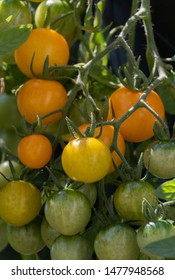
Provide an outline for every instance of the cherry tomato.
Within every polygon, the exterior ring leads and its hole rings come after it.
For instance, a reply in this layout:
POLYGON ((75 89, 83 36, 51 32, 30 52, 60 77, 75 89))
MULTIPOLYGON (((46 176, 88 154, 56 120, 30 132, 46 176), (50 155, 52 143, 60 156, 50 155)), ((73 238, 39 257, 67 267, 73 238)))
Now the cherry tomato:
MULTIPOLYGON (((121 132, 125 140, 132 142, 139 142, 147 140, 154 135, 153 129, 155 121, 157 120, 155 116, 145 108, 139 108, 132 114, 122 123, 120 132, 121 132)), ((119 119, 129 111, 129 109, 133 107, 139 100, 142 94, 142 92, 137 91, 133 91, 125 87, 121 87, 112 93, 109 99, 109 107, 108 120, 112 119, 112 111, 114 111, 115 119, 119 119)), ((146 99, 147 104, 163 119, 165 118, 165 111, 163 103, 159 96, 155 91, 151 91, 146 99)))
POLYGON ((139 253, 139 248, 137 244, 136 238, 136 234, 135 230, 131 227, 127 225, 123 224, 113 224, 105 227, 99 231, 95 239, 94 246, 95 252, 99 260, 134 260, 138 259, 139 253))
POLYGON ((18 157, 21 162, 25 165, 30 168, 36 169, 44 167, 49 161, 51 159, 52 153, 52 147, 51 143, 48 138, 43 135, 39 134, 30 134, 32 135, 28 135, 21 139, 21 140, 18 145, 18 157))
POLYGON ((154 222, 152 221, 151 221, 145 225, 142 226, 138 229, 137 234, 137 241, 140 249, 144 254, 152 259, 161 259, 163 258, 155 254, 153 254, 145 250, 144 247, 149 244, 156 241, 170 237, 174 236, 175 238, 175 226, 171 223, 165 220, 158 220, 154 222))
MULTIPOLYGON (((101 141, 105 143, 108 148, 112 147, 111 146, 114 135, 114 127, 110 125, 106 125, 101 128, 100 127, 96 127, 94 137, 98 137, 101 141), (102 132, 101 130, 102 128, 102 132)), ((122 154, 123 156, 125 153, 125 142, 121 133, 119 131, 117 139, 116 144, 119 150, 122 154)), ((115 150, 112 153, 112 158, 114 162, 117 167, 122 163, 122 161, 120 157, 115 150)), ((86 123, 79 126, 78 129, 81 131, 79 132, 85 133, 86 130, 88 126, 90 126, 91 125, 86 123)), ((113 172, 115 169, 115 168, 112 162, 110 169, 109 168, 109 173, 113 172)))
POLYGON ((43 240, 48 248, 50 248, 53 243, 58 236, 60 236, 60 233, 56 230, 50 226, 45 217, 42 219, 41 228, 41 235, 43 240))
POLYGON ((20 180, 16 181, 12 181, 8 183, 2 188, 0 190, 0 216, 5 222, 14 226, 21 226, 25 225, 31 221, 39 214, 41 207, 41 195, 39 190, 33 185, 31 183, 20 180))
POLYGON ((111 153, 108 147, 104 143, 97 139, 92 137, 84 137, 86 138, 75 139, 71 141, 67 144, 63 150, 61 159, 63 168, 66 174, 72 179, 76 181, 80 181, 86 183, 92 183, 104 178, 107 174, 111 165, 112 159, 111 153))
POLYGON ((41 219, 38 217, 32 221, 28 224, 24 226, 17 227, 10 225, 7 228, 7 235, 8 241, 12 248, 17 252, 23 255, 31 255, 36 253, 40 251, 44 248, 45 245, 41 237, 40 227, 41 223, 41 219))
POLYGON ((157 177, 167 179, 173 178, 175 175, 175 143, 172 141, 156 141, 154 142, 153 142, 144 150, 143 157, 145 167, 147 168, 150 173, 157 177))
POLYGON ((49 62, 49 66, 56 66, 67 65, 69 58, 69 48, 67 43, 64 37, 60 34, 54 30, 46 28, 36 28, 31 31, 29 36, 25 42, 21 46, 15 50, 14 54, 16 63, 20 70, 29 78, 33 77, 31 70, 31 63, 33 57, 33 72, 36 74, 42 74, 45 60, 48 56, 49 62))
POLYGON ((57 31, 65 37, 69 44, 70 44, 73 38, 76 31, 76 23, 74 15, 74 11, 73 8, 69 2, 64 0, 44 0, 38 6, 35 12, 35 23, 38 28, 47 27, 47 28, 51 28, 57 31), (57 20, 53 25, 52 23, 56 20, 57 20), (67 15, 64 17, 62 16, 67 15))
POLYGON ((62 235, 57 238, 54 242, 51 247, 50 253, 52 261, 53 260, 90 260, 92 256, 92 251, 86 239, 82 236, 77 234, 77 235, 70 236, 66 236, 62 235))
MULTIPOLYGON (((46 115, 58 110, 63 109, 67 101, 67 96, 66 91, 63 85, 57 81, 37 79, 31 79, 24 84, 20 89, 17 96, 17 106, 20 113, 25 118, 27 122, 32 123, 36 122, 38 114, 41 118, 46 115)), ((57 121, 61 118, 61 112, 56 112, 46 118, 43 118, 42 123, 44 125, 53 123, 57 121)))
POLYGON ((90 204, 88 200, 81 192, 69 189, 66 189, 54 194, 47 199, 45 206, 45 215, 46 219, 50 225, 60 233, 64 235, 73 235, 78 233, 84 230, 90 219, 91 215, 91 208, 90 204))
POLYGON ((89 201, 91 205, 91 207, 93 207, 96 201, 97 197, 97 188, 95 184, 93 183, 88 183, 90 184, 86 183, 88 184, 83 184, 75 190, 79 191, 85 195, 89 201))
POLYGON ((114 206, 119 215, 125 220, 127 221, 140 223, 142 224, 145 220, 144 214, 142 211, 142 207, 143 199, 145 198, 152 206, 156 207, 158 203, 156 196, 154 194, 154 188, 151 184, 146 181, 140 180, 136 181, 132 181, 123 183, 117 187, 116 191, 114 193, 114 206))

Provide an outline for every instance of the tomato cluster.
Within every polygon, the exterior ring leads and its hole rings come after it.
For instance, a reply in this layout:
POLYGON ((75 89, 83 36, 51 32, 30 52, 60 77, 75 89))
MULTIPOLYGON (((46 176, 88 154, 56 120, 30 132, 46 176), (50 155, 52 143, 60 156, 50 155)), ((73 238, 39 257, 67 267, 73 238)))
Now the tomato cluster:
MULTIPOLYGON (((17 137, 15 144, 15 151, 6 143, 6 139, 0 140, 0 251, 11 249, 20 254, 21 258, 31 258, 35 255, 54 260, 74 260, 105 259, 114 260, 167 259, 175 257, 156 249, 156 243, 168 238, 175 237, 175 215, 171 200, 175 199, 173 188, 175 175, 174 146, 174 138, 167 134, 166 115, 164 103, 157 92, 153 89, 133 87, 123 79, 123 84, 110 72, 105 51, 107 47, 99 21, 99 10, 95 14, 94 23, 89 20, 90 7, 86 10, 85 1, 78 0, 75 7, 73 1, 47 0, 42 1, 34 0, 27 4, 18 0, 11 0, 7 10, 7 0, 0 2, 0 11, 6 20, 11 13, 15 16, 17 7, 21 12, 16 20, 4 25, 12 30, 12 23, 16 25, 34 23, 29 35, 9 56, 0 56, 0 64, 15 77, 20 74, 20 81, 10 84, 11 91, 0 97, 0 128, 4 134, 14 126, 17 137), (78 41, 75 64, 72 52, 73 43, 78 41), (170 180, 167 185, 163 184, 164 180, 170 180), (100 60, 96 62, 99 53, 100 60), (8 98, 8 111, 6 104, 8 98)), ((4 74, 4 80, 8 84, 9 76, 4 74)))

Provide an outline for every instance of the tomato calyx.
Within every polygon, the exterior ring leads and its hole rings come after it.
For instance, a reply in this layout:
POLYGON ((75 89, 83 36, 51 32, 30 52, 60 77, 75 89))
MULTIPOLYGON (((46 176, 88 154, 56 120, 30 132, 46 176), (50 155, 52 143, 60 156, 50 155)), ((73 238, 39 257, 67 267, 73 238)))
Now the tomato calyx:
POLYGON ((166 217, 166 212, 164 206, 164 204, 163 203, 159 201, 158 205, 155 207, 149 203, 147 199, 144 198, 142 204, 142 211, 144 215, 146 221, 149 222, 154 222, 165 219, 166 217))

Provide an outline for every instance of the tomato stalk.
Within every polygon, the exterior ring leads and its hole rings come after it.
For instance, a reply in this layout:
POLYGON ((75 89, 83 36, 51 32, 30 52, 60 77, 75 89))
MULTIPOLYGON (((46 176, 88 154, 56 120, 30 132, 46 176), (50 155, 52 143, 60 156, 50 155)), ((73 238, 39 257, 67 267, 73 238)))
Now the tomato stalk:
POLYGON ((146 39, 147 51, 146 49, 147 60, 150 71, 151 72, 154 67, 153 67, 155 62, 156 63, 156 67, 158 71, 159 79, 160 80, 162 81, 167 78, 165 67, 160 57, 155 41, 152 27, 151 22, 150 0, 142 0, 141 5, 141 9, 144 9, 146 12, 142 18, 143 24, 145 29, 146 39))

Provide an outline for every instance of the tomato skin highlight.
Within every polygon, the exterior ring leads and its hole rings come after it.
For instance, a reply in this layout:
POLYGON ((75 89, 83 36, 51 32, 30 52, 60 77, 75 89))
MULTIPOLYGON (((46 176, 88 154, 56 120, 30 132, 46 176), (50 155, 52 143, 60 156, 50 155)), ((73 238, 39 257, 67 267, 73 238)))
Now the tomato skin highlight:
POLYGON ((175 175, 175 143, 171 141, 156 141, 154 142, 153 142, 144 150, 143 157, 144 164, 146 168, 153 175, 159 178, 168 179, 173 178, 175 175))
POLYGON ((44 210, 46 219, 52 228, 56 229, 60 233, 64 235, 73 235, 78 233, 84 230, 89 221, 91 217, 91 207, 90 203, 86 197, 81 193, 77 191, 70 189, 66 189, 54 194, 46 201, 44 210))
POLYGON ((99 231, 95 239, 94 246, 95 252, 99 260, 134 260, 138 258, 139 254, 139 248, 137 244, 136 237, 136 233, 133 228, 127 225, 123 224, 113 224, 108 226, 107 226, 99 231))
POLYGON ((41 195, 39 189, 37 188, 32 184, 28 182, 22 181, 24 180, 20 180, 18 181, 12 181, 8 183, 2 188, 0 190, 0 216, 6 223, 19 227, 25 225, 30 222, 39 214, 41 207, 41 195))
POLYGON ((104 143, 97 139, 92 137, 87 137, 79 139, 75 139, 71 141, 67 144, 63 150, 61 159, 63 168, 66 174, 71 178, 76 181, 80 181, 86 183, 92 183, 104 178, 107 174, 111 165, 112 159, 111 153, 108 147, 104 143))
POLYGON ((43 135, 39 134, 31 134, 21 139, 18 145, 18 157, 21 162, 28 167, 34 169, 38 169, 43 167, 50 161, 52 154, 52 147, 51 143, 48 139, 48 138, 43 135))
MULTIPOLYGON (((31 79, 22 85, 18 93, 17 98, 17 106, 20 113, 26 120, 28 122, 31 124, 37 121, 38 114, 41 118, 48 114, 61 109, 64 107, 67 101, 67 94, 65 89, 63 85, 57 81, 37 79, 31 79)), ((51 124, 59 120, 62 116, 61 112, 57 112, 42 120, 42 124, 45 125, 51 124)))
MULTIPOLYGON (((120 131, 126 141, 133 142, 140 142, 145 141, 151 138, 154 134, 153 129, 155 121, 157 121, 156 117, 144 107, 139 108, 132 114, 122 123, 120 131)), ((133 91, 125 87, 121 87, 113 92, 109 99, 109 107, 108 120, 113 119, 112 110, 113 107, 114 114, 115 119, 119 119, 129 111, 129 109, 133 107, 139 100, 143 92, 133 91)), ((156 92, 152 90, 148 95, 145 101, 163 120, 165 117, 165 111, 163 103, 159 96, 156 92)))
POLYGON ((34 56, 33 63, 33 71, 35 75, 42 74, 45 60, 48 56, 49 62, 49 66, 58 66, 67 65, 69 58, 69 48, 67 43, 64 37, 60 34, 54 30, 46 28, 34 28, 27 39, 20 47, 16 49, 14 53, 15 61, 18 67, 21 71, 24 74, 28 77, 32 79, 33 75, 30 68, 33 56, 34 56))
POLYGON ((137 180, 139 181, 134 181, 123 183, 119 185, 114 193, 114 206, 119 215, 126 221, 137 222, 137 224, 142 224, 145 220, 144 214, 142 212, 142 205, 143 199, 146 199, 152 206, 156 207, 158 203, 156 196, 154 194, 154 188, 151 184, 147 182, 142 180, 137 180))
POLYGON ((137 242, 141 251, 142 252, 149 257, 156 260, 162 259, 161 257, 153 254, 144 250, 144 247, 150 243, 153 242, 170 237, 174 236, 175 238, 175 226, 171 223, 165 220, 158 220, 154 222, 152 222, 152 221, 140 227, 137 232, 137 242))

